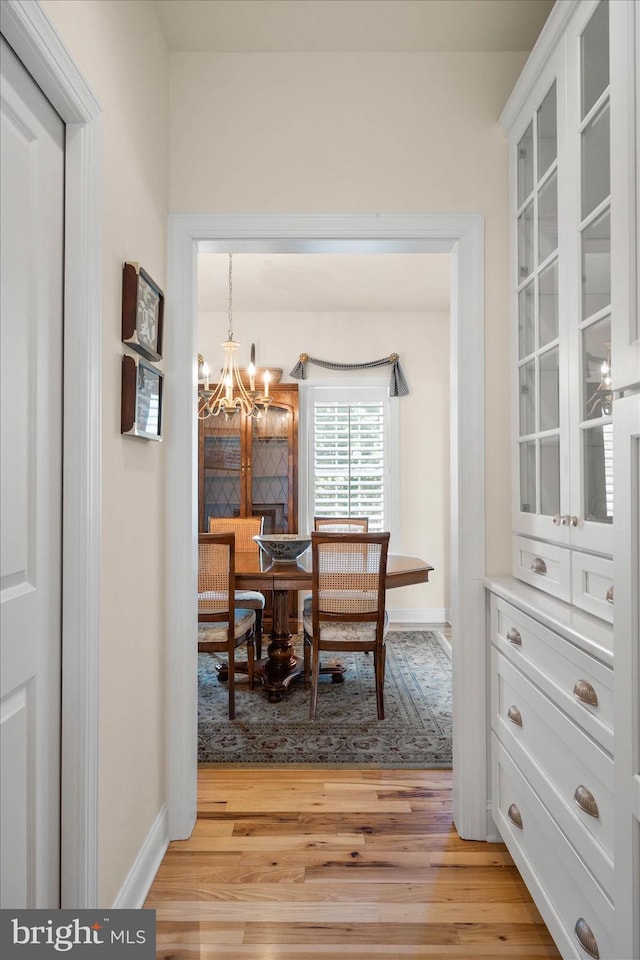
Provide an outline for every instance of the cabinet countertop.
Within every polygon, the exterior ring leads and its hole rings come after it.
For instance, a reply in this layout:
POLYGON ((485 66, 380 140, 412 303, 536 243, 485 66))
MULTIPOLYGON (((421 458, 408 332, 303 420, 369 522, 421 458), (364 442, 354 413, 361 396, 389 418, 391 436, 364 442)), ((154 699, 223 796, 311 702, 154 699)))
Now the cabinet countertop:
POLYGON ((485 588, 504 600, 513 604, 529 616, 610 667, 614 666, 613 626, 565 602, 555 598, 510 576, 486 576, 483 581, 485 588))

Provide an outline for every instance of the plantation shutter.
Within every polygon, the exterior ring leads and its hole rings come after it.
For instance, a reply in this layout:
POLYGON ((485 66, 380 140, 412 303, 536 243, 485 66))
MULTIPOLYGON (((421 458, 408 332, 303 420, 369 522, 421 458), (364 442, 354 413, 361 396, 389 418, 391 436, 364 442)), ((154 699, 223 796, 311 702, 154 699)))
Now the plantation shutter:
POLYGON ((384 527, 384 490, 385 468, 384 431, 384 410, 382 401, 359 402, 355 401, 314 401, 314 511, 316 516, 349 516, 368 517, 370 532, 381 531, 384 527))

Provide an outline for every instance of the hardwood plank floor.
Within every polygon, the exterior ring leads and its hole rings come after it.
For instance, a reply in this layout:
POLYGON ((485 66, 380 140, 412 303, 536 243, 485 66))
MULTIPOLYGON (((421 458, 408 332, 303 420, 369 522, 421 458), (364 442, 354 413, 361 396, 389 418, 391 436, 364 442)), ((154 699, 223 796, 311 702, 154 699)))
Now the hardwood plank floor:
POLYGON ((442 960, 539 960, 560 956, 504 845, 460 840, 452 826, 451 771, 427 771, 290 767, 236 768, 229 766, 200 768, 198 780, 198 822, 190 839, 171 843, 144 905, 157 911, 157 957, 166 960, 442 960))

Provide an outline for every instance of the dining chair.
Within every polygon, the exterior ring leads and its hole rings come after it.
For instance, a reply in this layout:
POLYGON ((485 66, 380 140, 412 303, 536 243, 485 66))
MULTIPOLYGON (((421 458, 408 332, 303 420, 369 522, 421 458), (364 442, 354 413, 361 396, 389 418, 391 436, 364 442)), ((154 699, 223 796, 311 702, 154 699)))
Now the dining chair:
POLYGON ((379 720, 384 718, 385 641, 388 625, 388 615, 385 608, 385 588, 389 533, 363 534, 324 533, 314 531, 311 536, 312 564, 312 599, 310 615, 303 615, 305 682, 311 682, 310 719, 316 719, 321 651, 355 651, 372 652, 374 656, 377 714, 379 720))
MULTIPOLYGON (((263 534, 264 516, 252 516, 250 517, 209 517, 208 525, 210 533, 224 533, 233 532, 236 538, 235 547, 236 553, 243 552, 255 552, 260 549, 252 537, 263 534)), ((263 619, 263 611, 265 607, 265 597, 261 592, 253 590, 237 590, 235 594, 235 604, 237 608, 254 610, 256 615, 255 634, 255 650, 257 660, 261 659, 262 653, 263 619)))
POLYGON ((250 684, 253 685, 253 679, 255 652, 254 644, 255 610, 236 608, 233 599, 235 595, 235 533, 200 533, 198 539, 198 652, 214 653, 225 652, 228 657, 228 689, 229 719, 235 719, 235 649, 247 642, 247 671, 250 684))
POLYGON ((368 533, 368 517, 314 517, 314 529, 319 532, 356 533, 368 533))
MULTIPOLYGON (((368 517, 314 517, 314 529, 319 532, 352 533, 368 533, 368 517)), ((310 615, 311 607, 311 596, 307 595, 304 599, 303 606, 303 615, 310 615)))

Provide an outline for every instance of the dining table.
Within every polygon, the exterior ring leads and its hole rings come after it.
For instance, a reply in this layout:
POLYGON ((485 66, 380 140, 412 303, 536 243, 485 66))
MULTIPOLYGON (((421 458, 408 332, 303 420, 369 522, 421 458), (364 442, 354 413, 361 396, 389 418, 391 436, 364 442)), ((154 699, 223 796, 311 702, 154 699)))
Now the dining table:
MULTIPOLYGON (((254 663, 254 678, 259 681, 268 695, 268 700, 275 703, 281 701, 291 683, 304 675, 303 658, 296 655, 289 626, 289 591, 311 591, 312 577, 312 562, 310 549, 294 562, 273 561, 263 551, 257 550, 235 551, 235 578, 237 590, 255 590, 272 595, 272 628, 266 657, 254 663)), ((388 589, 427 582, 434 568, 430 563, 415 557, 389 554, 387 560, 386 585, 388 589)), ((331 677, 334 682, 343 682, 344 668, 339 662, 320 665, 320 673, 331 677)), ((220 680, 227 680, 228 672, 226 666, 222 666, 217 673, 220 680)), ((242 662, 235 663, 237 673, 247 673, 247 666, 242 662)))

